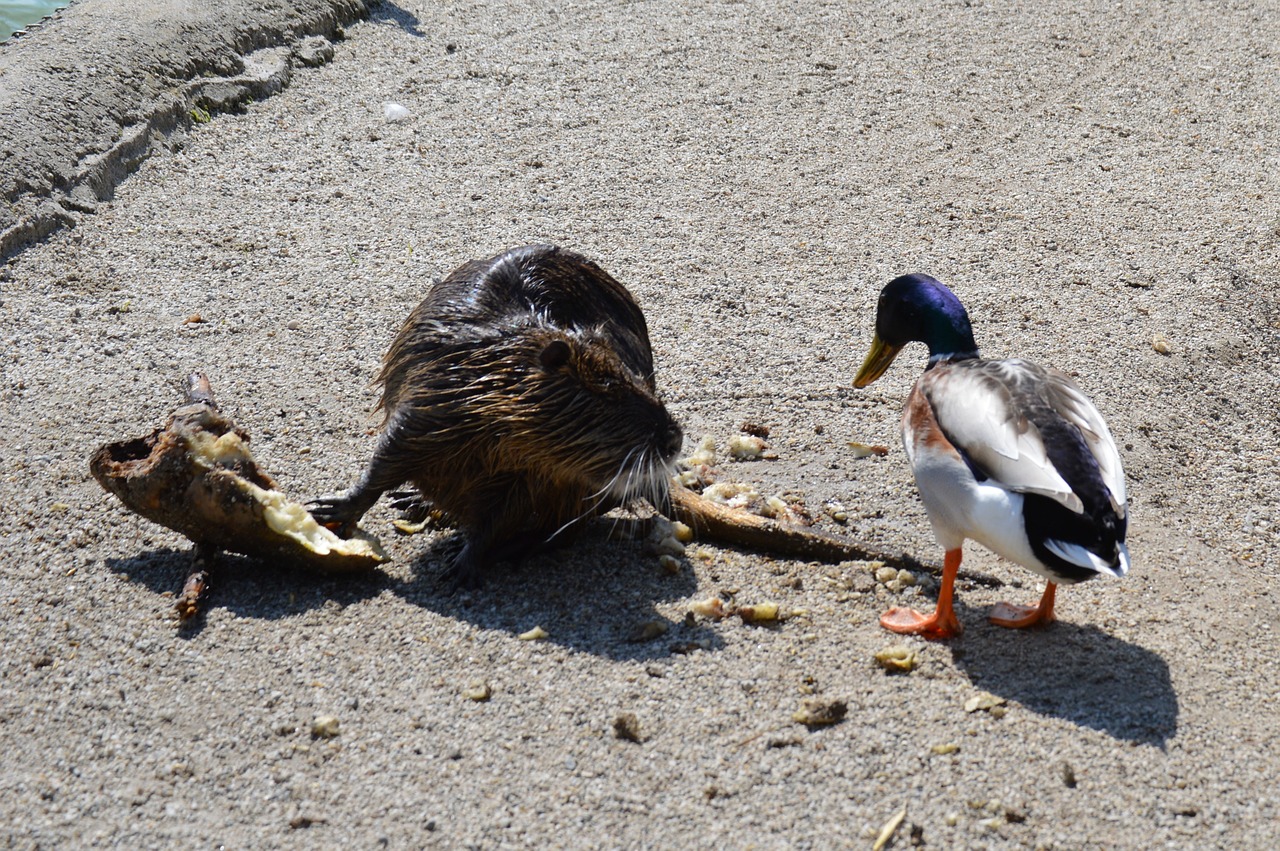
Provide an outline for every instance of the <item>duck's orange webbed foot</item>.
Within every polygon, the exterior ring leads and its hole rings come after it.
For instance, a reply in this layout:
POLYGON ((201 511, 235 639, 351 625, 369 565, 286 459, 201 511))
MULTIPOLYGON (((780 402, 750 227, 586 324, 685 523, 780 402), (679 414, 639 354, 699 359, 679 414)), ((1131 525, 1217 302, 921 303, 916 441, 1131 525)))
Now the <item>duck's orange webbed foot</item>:
POLYGON ((880 619, 881 626, 890 631, 902 634, 915 634, 931 640, 944 640, 959 637, 963 631, 963 627, 955 616, 954 611, 949 608, 944 612, 939 610, 928 616, 909 608, 893 608, 884 613, 880 619))
POLYGON ((1039 604, 1035 606, 1023 606, 1002 602, 995 605, 989 613, 989 621, 996 625, 1007 628, 1024 628, 1048 625, 1055 620, 1054 609, 1055 583, 1049 582, 1039 604))
POLYGON ((936 609, 932 615, 926 615, 908 608, 893 608, 883 614, 880 621, 882 627, 895 633, 919 635, 929 640, 944 640, 959 637, 963 631, 963 627, 956 616, 952 604, 955 580, 961 561, 961 550, 957 548, 946 552, 944 560, 944 569, 936 609))

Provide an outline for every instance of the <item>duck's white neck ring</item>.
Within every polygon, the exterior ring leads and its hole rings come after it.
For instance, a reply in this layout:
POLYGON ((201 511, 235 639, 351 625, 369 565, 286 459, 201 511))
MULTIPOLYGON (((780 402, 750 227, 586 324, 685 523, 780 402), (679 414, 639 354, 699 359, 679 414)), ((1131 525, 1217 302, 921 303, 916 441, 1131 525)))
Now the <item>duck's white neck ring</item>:
POLYGON ((932 367, 940 363, 953 360, 960 360, 973 359, 978 357, 977 352, 945 352, 931 355, 928 359, 927 364, 927 368, 932 367))

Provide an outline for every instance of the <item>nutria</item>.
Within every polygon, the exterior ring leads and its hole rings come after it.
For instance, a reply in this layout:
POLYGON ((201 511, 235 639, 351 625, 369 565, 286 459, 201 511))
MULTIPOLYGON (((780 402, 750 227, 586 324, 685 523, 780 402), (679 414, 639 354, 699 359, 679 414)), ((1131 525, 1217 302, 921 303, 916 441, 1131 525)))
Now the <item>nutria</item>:
POLYGON ((467 263, 435 285, 408 318, 386 354, 378 379, 383 392, 378 406, 386 417, 372 460, 355 486, 342 493, 319 498, 312 512, 322 523, 350 527, 387 491, 407 482, 416 487, 424 502, 464 532, 467 541, 449 571, 454 583, 474 584, 489 563, 516 558, 568 540, 584 520, 642 497, 661 505, 666 499, 671 466, 684 434, 658 397, 645 317, 629 292, 595 263, 578 254, 551 246, 526 246, 467 263))

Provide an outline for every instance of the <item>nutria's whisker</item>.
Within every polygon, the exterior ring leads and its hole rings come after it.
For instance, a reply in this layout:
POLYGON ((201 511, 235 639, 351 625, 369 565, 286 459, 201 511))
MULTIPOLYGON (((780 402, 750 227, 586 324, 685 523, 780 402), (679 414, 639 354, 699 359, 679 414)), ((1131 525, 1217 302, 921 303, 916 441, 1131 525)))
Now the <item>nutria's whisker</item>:
MULTIPOLYGON (((618 493, 615 485, 624 472, 630 471, 629 463, 633 455, 638 451, 644 452, 642 448, 632 448, 623 459, 614 475, 596 492, 584 497, 584 501, 595 499, 598 506, 611 493, 618 493)), ((626 493, 628 488, 624 487, 622 493, 626 493)))

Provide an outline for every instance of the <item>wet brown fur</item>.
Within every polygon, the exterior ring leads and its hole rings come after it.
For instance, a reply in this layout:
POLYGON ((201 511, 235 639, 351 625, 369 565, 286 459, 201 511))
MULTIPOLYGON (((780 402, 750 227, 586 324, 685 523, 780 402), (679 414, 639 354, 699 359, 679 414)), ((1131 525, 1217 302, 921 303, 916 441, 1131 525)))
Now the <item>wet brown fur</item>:
POLYGON ((386 355, 379 378, 384 426, 375 455, 359 484, 344 494, 318 500, 318 518, 353 524, 384 491, 410 481, 428 503, 466 533, 469 541, 454 566, 463 580, 470 580, 478 567, 569 538, 579 522, 639 495, 663 502, 669 465, 679 448, 682 433, 656 394, 651 351, 644 316, 627 290, 594 263, 577 254, 547 246, 529 246, 464 265, 434 287, 406 321, 386 355))

